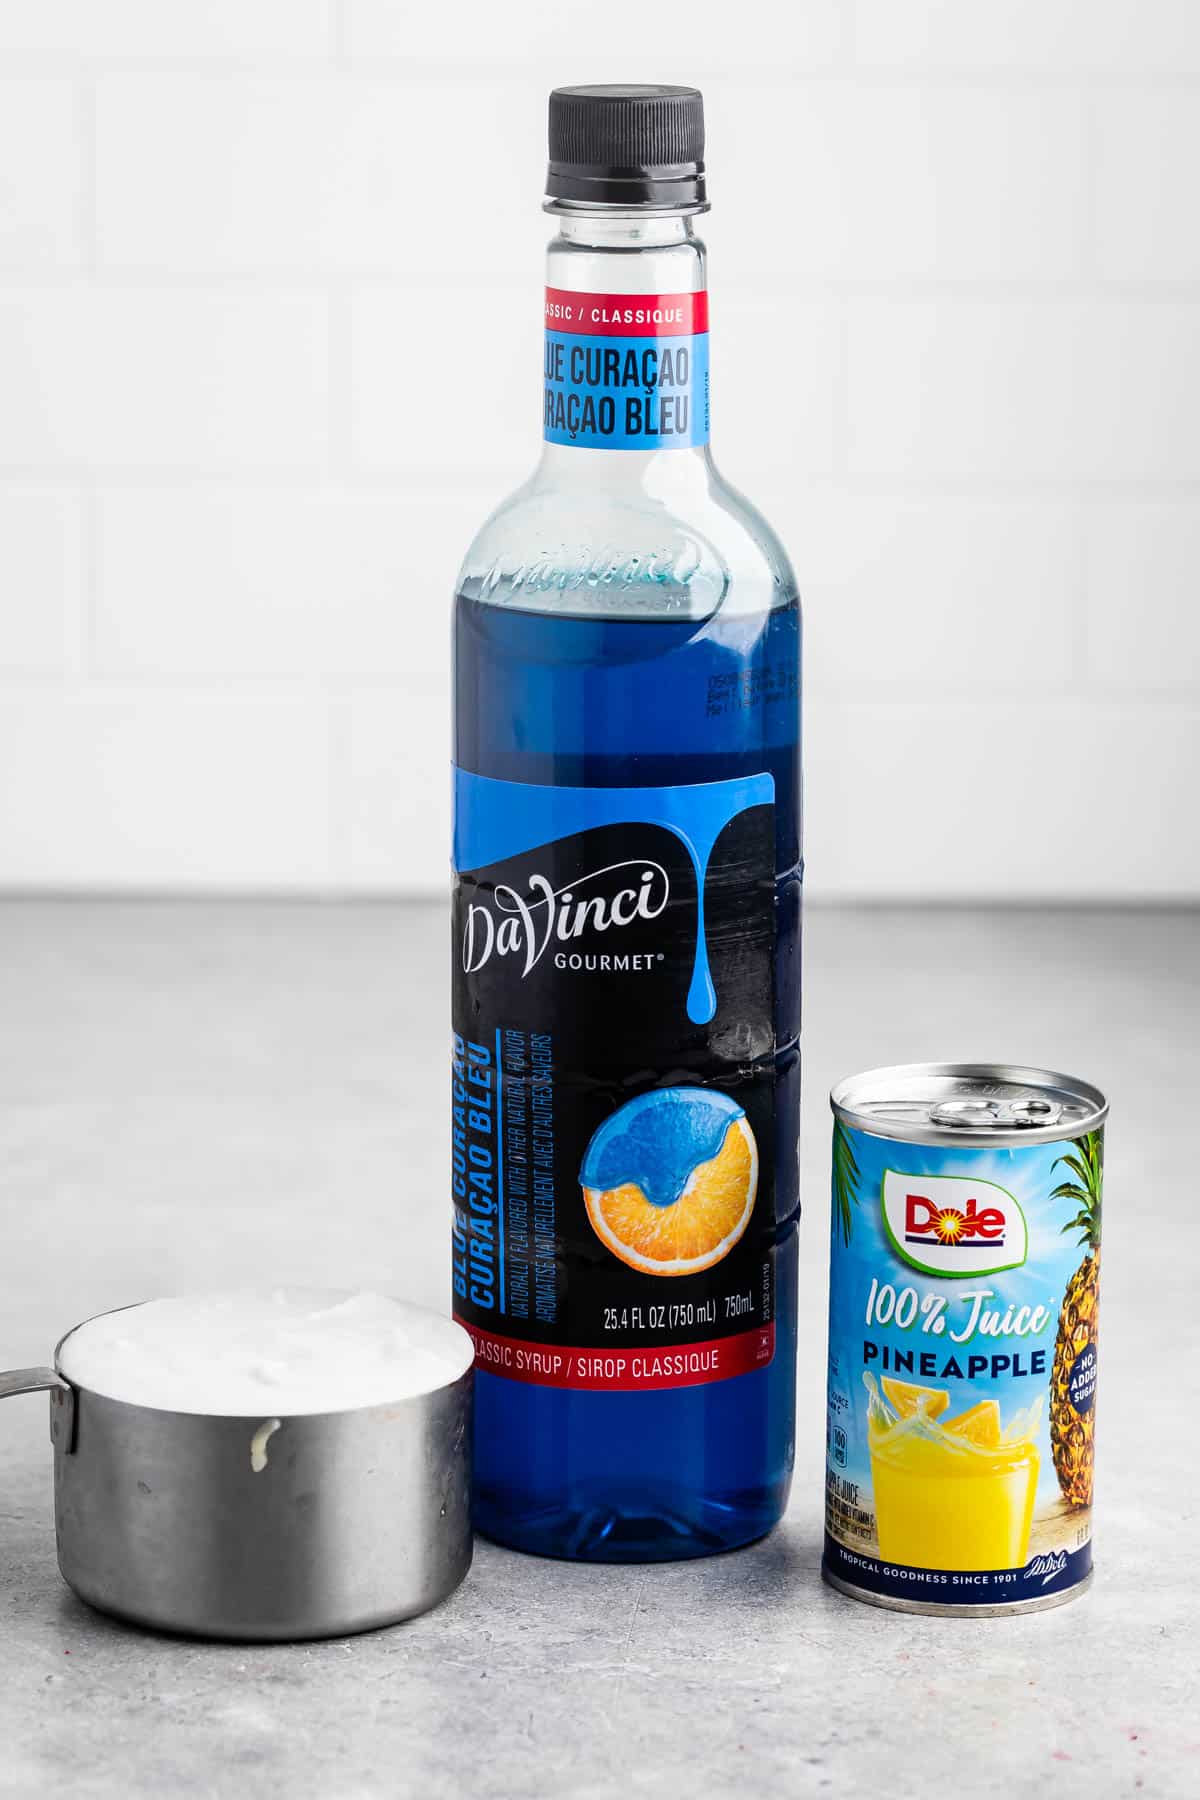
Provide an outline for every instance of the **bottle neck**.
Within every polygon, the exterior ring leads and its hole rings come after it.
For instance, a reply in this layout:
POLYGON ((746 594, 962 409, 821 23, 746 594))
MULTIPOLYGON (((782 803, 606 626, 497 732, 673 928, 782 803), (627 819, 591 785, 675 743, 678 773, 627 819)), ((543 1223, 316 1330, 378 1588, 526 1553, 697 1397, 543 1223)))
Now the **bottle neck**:
POLYGON ((693 233, 693 213, 637 211, 623 212, 610 207, 571 208, 555 202, 553 215, 557 220, 558 234, 548 245, 549 257, 587 253, 643 257, 660 252, 672 257, 699 261, 701 286, 704 276, 704 245, 693 233))
POLYGON ((647 459, 672 458, 674 475, 683 475, 685 463, 707 463, 709 428, 709 346, 705 248, 686 213, 621 212, 610 208, 556 208, 559 233, 548 245, 543 416, 546 456, 563 478, 586 478, 597 454, 605 459, 604 480, 645 476, 647 459))

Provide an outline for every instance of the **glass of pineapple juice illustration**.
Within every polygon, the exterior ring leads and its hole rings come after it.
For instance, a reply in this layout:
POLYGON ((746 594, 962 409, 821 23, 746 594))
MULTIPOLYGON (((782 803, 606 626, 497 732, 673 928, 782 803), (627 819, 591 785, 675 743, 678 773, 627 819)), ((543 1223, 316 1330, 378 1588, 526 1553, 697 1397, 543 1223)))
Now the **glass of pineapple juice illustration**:
POLYGON ((863 1376, 869 1393, 868 1439, 880 1556, 907 1566, 963 1571, 1021 1568, 1026 1564, 1039 1469, 1036 1439, 1041 1401, 1013 1417, 1003 1430, 997 1401, 988 1398, 945 1420, 951 1397, 946 1390, 919 1387, 884 1376, 882 1396, 870 1371, 863 1376))

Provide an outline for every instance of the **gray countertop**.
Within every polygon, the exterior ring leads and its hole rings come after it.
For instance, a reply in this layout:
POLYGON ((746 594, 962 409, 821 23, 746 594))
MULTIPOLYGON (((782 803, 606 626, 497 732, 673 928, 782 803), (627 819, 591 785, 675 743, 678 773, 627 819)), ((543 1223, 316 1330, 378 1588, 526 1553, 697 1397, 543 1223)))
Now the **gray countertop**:
MULTIPOLYGON (((594 1568, 527 1559, 482 1542, 465 1586, 433 1615, 372 1636, 297 1647, 212 1646, 152 1636, 110 1623, 75 1600, 56 1575, 45 1397, 10 1400, 0 1414, 0 1793, 23 1795, 519 1796, 842 1794, 1194 1795, 1200 1791, 1196 1408, 1196 1098, 1200 1088, 1200 918, 1170 913, 824 911, 809 917, 798 1455, 786 1523, 759 1546, 719 1559, 675 1566, 594 1568), (884 1061, 987 1056, 1045 1063, 1091 1078, 1109 1091, 1095 1588, 1077 1604, 1021 1619, 947 1620, 882 1612, 839 1597, 820 1583, 829 1086, 835 1076, 884 1061)), ((260 1281, 382 1286, 442 1307, 447 1288, 445 922, 439 909, 402 906, 28 903, 0 906, 0 1367, 43 1361, 66 1326, 104 1308, 180 1289, 260 1281)))

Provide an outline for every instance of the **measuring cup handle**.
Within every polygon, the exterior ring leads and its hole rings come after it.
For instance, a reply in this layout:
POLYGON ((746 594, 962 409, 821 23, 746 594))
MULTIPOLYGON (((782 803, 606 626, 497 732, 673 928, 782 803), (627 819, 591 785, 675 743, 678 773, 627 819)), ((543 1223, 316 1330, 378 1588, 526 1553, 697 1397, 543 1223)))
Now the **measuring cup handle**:
POLYGON ((68 1386, 54 1369, 49 1367, 35 1367, 0 1372, 0 1399, 29 1392, 62 1388, 68 1386))
POLYGON ((75 1414, 75 1392, 71 1385, 51 1367, 42 1366, 16 1370, 0 1371, 0 1399, 31 1392, 50 1391, 52 1398, 50 1432, 52 1442, 62 1440, 64 1449, 69 1453, 74 1450, 75 1414))

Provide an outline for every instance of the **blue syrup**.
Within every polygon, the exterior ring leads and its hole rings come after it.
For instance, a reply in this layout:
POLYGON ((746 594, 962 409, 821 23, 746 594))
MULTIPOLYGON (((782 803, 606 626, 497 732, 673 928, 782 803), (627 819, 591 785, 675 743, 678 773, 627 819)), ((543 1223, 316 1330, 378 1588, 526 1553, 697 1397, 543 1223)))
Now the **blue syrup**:
MULTIPOLYGON (((800 626, 798 602, 754 614, 714 612, 707 620, 603 618, 523 610, 459 596, 455 630, 455 763, 469 773, 511 782, 564 787, 667 787, 770 774, 774 779, 776 842, 775 1070, 776 1348, 768 1367, 708 1385, 636 1393, 579 1391, 519 1382, 479 1370, 476 1377, 475 1520, 482 1533, 527 1552, 600 1561, 670 1560, 733 1548, 763 1535, 782 1516, 793 1462, 797 1273, 801 866, 798 666, 800 626)), ((706 967, 693 987, 698 1013, 704 1015, 706 967)))

